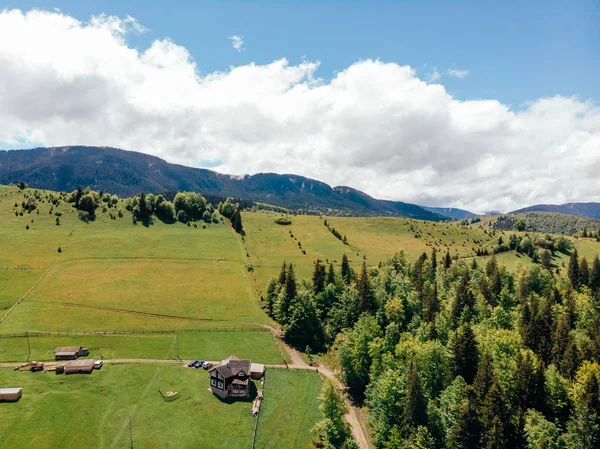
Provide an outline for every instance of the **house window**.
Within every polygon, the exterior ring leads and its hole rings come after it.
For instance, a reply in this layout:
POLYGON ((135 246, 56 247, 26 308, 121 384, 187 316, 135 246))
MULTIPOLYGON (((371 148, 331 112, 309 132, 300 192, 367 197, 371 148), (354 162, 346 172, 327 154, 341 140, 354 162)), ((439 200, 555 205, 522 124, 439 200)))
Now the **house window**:
POLYGON ((216 380, 212 379, 211 380, 211 386, 216 387, 217 383, 216 380))
POLYGON ((218 382, 218 388, 222 390, 223 388, 223 382, 218 382))

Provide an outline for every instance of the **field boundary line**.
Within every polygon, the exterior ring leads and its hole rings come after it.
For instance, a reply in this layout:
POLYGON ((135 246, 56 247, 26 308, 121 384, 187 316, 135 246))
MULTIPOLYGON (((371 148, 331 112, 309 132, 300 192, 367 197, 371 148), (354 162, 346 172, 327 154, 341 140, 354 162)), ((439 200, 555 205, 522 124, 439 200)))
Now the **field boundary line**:
POLYGON ((123 432, 126 427, 128 422, 131 418, 147 394, 160 369, 160 365, 154 373, 148 384, 146 388, 133 408, 127 416, 117 435, 113 441, 109 449, 114 449, 123 432))
POLYGON ((18 299, 16 303, 10 308, 8 310, 0 320, 0 324, 5 320, 15 307, 19 305, 35 288, 43 279, 47 274, 50 271, 51 267, 48 267, 46 270, 34 284, 22 297, 18 299))
POLYGON ((133 330, 119 331, 42 331, 32 330, 15 333, 0 333, 0 338, 15 338, 43 336, 62 336, 75 335, 79 336, 86 335, 110 335, 114 336, 125 335, 148 335, 169 334, 190 333, 213 332, 268 332, 267 329, 260 327, 240 327, 224 328, 215 327, 211 328, 192 328, 170 329, 133 330))

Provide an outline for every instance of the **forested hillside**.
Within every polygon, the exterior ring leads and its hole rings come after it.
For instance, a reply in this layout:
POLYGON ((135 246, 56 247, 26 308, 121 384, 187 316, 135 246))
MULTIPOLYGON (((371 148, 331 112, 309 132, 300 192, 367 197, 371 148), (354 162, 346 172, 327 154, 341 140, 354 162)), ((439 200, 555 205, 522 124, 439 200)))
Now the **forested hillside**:
POLYGON ((524 212, 522 213, 507 215, 500 215, 494 220, 490 222, 493 228, 501 230, 515 230, 533 232, 569 235, 582 234, 586 230, 586 238, 588 233, 597 234, 600 230, 600 220, 574 215, 569 215, 561 213, 543 212, 524 212))
POLYGON ((446 220, 444 216, 426 210, 416 205, 395 201, 379 200, 350 187, 332 187, 323 182, 292 174, 259 173, 254 175, 234 176, 213 171, 168 163, 160 158, 141 153, 113 148, 99 147, 69 146, 71 147, 41 148, 26 150, 0 151, 0 185, 25 181, 30 187, 60 191, 71 191, 80 186, 90 186, 93 190, 102 191, 121 196, 137 195, 141 192, 159 194, 169 191, 191 191, 205 195, 240 198, 269 204, 306 213, 351 216, 397 216, 436 221, 446 220))
POLYGON ((425 253, 414 263, 407 262, 402 250, 385 263, 353 271, 344 256, 340 268, 316 260, 312 279, 297 281, 292 266, 283 264, 280 275, 269 285, 264 307, 283 327, 290 342, 309 352, 331 350, 352 398, 369 406, 375 446, 379 448, 437 448, 460 449, 487 448, 527 449, 558 448, 572 449, 597 447, 600 442, 599 392, 600 364, 600 261, 581 258, 572 248, 567 276, 558 276, 537 265, 510 273, 492 257, 484 266, 474 261, 452 261, 449 254, 425 253))

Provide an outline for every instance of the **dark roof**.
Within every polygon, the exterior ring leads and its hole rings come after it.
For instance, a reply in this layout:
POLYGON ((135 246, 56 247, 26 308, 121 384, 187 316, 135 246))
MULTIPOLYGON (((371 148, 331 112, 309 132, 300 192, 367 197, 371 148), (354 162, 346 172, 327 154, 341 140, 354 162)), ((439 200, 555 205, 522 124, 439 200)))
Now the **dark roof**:
POLYGON ((82 348, 80 346, 76 347, 74 346, 70 346, 72 347, 57 347, 55 352, 58 353, 62 353, 75 354, 79 352, 82 348))
POLYGON ((220 365, 214 369, 221 374, 224 378, 237 377, 238 375, 249 376, 251 368, 251 360, 241 360, 234 356, 230 356, 227 360, 226 364, 220 365))

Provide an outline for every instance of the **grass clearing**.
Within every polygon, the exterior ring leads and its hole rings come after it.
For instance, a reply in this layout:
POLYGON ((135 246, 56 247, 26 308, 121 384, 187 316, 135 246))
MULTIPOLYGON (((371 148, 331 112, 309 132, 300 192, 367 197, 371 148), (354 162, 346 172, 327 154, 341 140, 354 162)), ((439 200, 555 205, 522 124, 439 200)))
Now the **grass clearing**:
POLYGON ((264 392, 265 398, 262 406, 257 433, 256 447, 262 449, 274 448, 283 449, 309 448, 313 439, 311 430, 321 417, 318 407, 319 403, 318 398, 321 388, 321 382, 319 376, 314 372, 280 370, 282 369, 269 369, 266 374, 265 388, 264 392))

